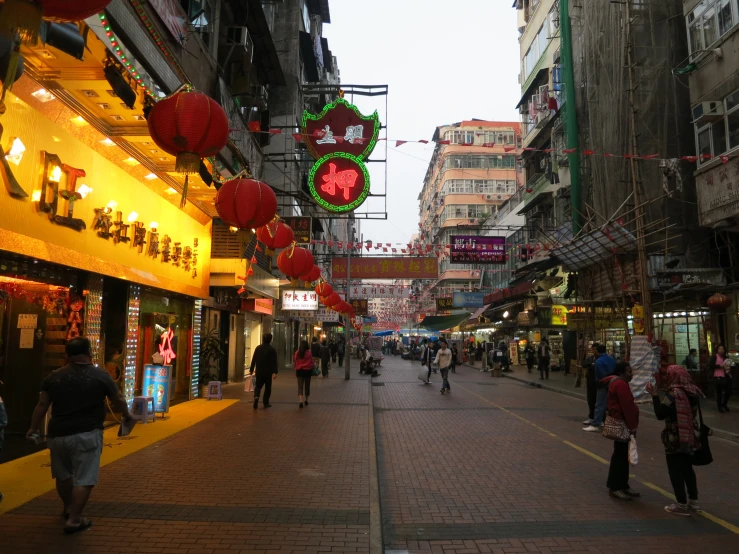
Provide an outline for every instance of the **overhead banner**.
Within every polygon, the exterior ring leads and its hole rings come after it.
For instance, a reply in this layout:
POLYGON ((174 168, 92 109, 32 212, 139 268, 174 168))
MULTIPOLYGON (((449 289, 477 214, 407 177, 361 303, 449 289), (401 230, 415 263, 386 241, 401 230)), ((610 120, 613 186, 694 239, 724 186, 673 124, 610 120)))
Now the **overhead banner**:
POLYGON ((368 306, 368 299, 358 299, 352 298, 348 301, 354 309, 355 314, 364 316, 368 315, 369 311, 368 306))
POLYGON ((454 292, 452 302, 454 308, 481 308, 484 304, 484 293, 480 292, 454 292))
POLYGON ((506 262, 505 247, 505 237, 469 236, 451 236, 451 263, 480 264, 502 264, 506 262))
POLYGON ((349 297, 353 299, 355 298, 364 299, 401 299, 409 297, 409 289, 401 287, 388 286, 382 285, 373 285, 363 286, 351 286, 350 288, 349 297))
POLYGON ((294 236, 294 240, 299 244, 310 244, 312 237, 312 217, 282 217, 283 222, 293 230, 294 236))
POLYGON ((437 257, 406 258, 369 257, 351 258, 351 266, 349 270, 347 258, 334 258, 332 262, 332 279, 346 279, 348 271, 352 279, 376 279, 380 278, 395 279, 438 279, 438 261, 437 257))

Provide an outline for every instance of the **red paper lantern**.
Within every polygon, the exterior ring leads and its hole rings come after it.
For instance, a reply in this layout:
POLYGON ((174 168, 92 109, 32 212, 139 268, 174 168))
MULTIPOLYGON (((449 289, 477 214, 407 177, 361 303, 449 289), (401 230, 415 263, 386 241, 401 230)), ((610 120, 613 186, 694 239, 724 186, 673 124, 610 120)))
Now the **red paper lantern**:
POLYGON ((319 296, 324 297, 328 296, 334 292, 332 285, 325 283, 320 283, 315 287, 315 291, 319 296))
POLYGON ((220 218, 229 225, 241 229, 249 229, 263 227, 275 218, 277 207, 277 199, 272 189, 265 183, 250 178, 237 178, 226 182, 221 187, 216 197, 215 206, 220 218))
POLYGON ((273 221, 257 229, 257 239, 269 248, 274 250, 288 247, 294 240, 294 233, 290 226, 278 221, 273 221))
POLYGON ((707 302, 708 307, 716 311, 724 311, 731 305, 732 301, 730 297, 721 293, 716 293, 709 298, 707 302))
POLYGON ((277 259, 277 263, 278 267, 282 273, 289 277, 297 279, 302 275, 306 274, 311 269, 314 264, 314 259, 312 254, 306 249, 299 247, 285 248, 279 255, 277 259))
POLYGON ((309 272, 301 276, 300 275, 300 280, 304 281, 307 283, 311 283, 316 281, 320 279, 321 275, 321 271, 319 267, 315 265, 313 265, 309 272))
POLYGON ((334 307, 343 302, 337 293, 333 292, 333 293, 323 299, 323 303, 328 307, 336 308, 334 307))
POLYGON ((157 102, 152 109, 148 118, 148 124, 150 135, 155 143, 164 151, 176 157, 176 171, 185 174, 193 174, 198 172, 202 158, 215 156, 226 146, 229 136, 229 120, 223 108, 216 102, 205 94, 195 91, 180 91, 157 102))
POLYGON ((72 22, 82 20, 103 11, 112 0, 4 0, 0 22, 0 30, 4 31, 4 35, 11 35, 16 32, 20 33, 21 38, 24 43, 36 43, 41 24, 42 18, 58 22, 72 22))

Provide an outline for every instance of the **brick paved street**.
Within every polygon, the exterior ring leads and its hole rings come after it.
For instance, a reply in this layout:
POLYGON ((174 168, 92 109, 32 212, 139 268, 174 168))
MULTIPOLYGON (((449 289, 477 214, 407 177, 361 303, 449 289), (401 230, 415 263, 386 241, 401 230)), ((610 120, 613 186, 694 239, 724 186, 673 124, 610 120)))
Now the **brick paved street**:
MULTIPOLYGON (((385 551, 464 553, 491 552, 739 552, 739 479, 736 473, 739 444, 716 439, 711 443, 716 463, 698 471, 701 500, 708 517, 677 518, 662 511, 670 487, 659 437, 660 423, 643 417, 639 433, 640 462, 631 485, 645 495, 638 501, 622 504, 607 497, 605 482, 611 442, 581 431, 583 401, 464 367, 451 376, 452 395, 440 395, 438 384, 424 385, 417 379, 418 365, 388 357, 372 385, 354 369, 351 382, 343 381, 343 370, 334 370, 329 380, 315 379, 310 406, 298 411, 294 379, 287 369, 277 379, 271 410, 252 410, 250 393, 241 393, 241 386, 227 387, 227 395, 243 401, 181 432, 104 467, 87 514, 95 521, 91 531, 67 538, 61 532, 60 504, 50 492, 0 517, 0 551, 24 553, 169 552, 369 552, 374 518, 381 517, 385 551), (372 502, 371 417, 374 421, 382 512, 372 502), (374 410, 368 408, 371 393, 374 410)), ((135 433, 147 433, 143 425, 135 433)))

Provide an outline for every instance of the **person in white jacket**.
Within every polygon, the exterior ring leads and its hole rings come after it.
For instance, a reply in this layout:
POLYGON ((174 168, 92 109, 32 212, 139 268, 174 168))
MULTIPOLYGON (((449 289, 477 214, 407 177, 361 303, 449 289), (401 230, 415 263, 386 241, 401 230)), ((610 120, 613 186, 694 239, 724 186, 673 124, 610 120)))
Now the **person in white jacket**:
POLYGON ((443 380, 441 391, 441 395, 447 392, 451 392, 450 386, 448 380, 448 375, 452 360, 452 355, 451 351, 448 347, 446 339, 441 339, 440 343, 441 347, 437 353, 434 362, 439 368, 441 376, 443 380))

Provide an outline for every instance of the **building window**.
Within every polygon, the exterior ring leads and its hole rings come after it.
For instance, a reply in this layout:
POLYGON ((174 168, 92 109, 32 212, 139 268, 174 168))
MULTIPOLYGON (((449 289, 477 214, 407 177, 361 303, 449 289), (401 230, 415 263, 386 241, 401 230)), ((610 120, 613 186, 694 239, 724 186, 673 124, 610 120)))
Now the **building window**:
POLYGON ((696 145, 699 166, 710 162, 710 159, 701 159, 702 156, 720 156, 739 147, 739 90, 726 97, 723 103, 723 110, 725 115, 714 121, 695 123, 696 145))
POLYGON ((211 39, 213 32, 213 23, 214 19, 212 1, 210 0, 181 0, 181 5, 188 15, 188 19, 195 31, 201 38, 206 46, 211 47, 211 39))
POLYGON ((739 4, 737 0, 702 0, 686 17, 688 32, 689 46, 691 54, 710 48, 733 28, 739 21, 739 4))

